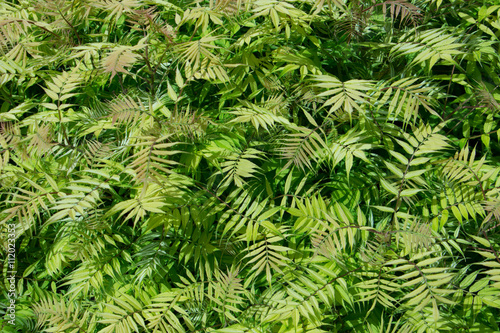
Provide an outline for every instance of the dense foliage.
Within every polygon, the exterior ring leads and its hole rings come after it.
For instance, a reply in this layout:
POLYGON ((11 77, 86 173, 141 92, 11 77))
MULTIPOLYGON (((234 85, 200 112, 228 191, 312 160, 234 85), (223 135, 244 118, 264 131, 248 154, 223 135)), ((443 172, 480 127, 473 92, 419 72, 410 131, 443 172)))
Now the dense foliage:
POLYGON ((499 64, 500 8, 497 1, 461 0, 229 0, 189 2, 158 0, 22 0, 0 2, 0 196, 1 267, 0 326, 2 332, 421 332, 498 332, 500 320, 500 229, 499 64), (7 308, 11 301, 9 271, 15 271, 16 321, 10 323, 7 308), (8 239, 15 233, 15 267, 10 267, 8 239))

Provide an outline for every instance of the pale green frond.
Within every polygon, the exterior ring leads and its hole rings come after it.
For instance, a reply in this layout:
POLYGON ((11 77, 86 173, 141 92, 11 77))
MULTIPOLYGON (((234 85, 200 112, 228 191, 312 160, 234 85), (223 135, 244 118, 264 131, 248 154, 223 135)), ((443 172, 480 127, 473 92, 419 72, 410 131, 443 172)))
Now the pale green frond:
POLYGON ((414 30, 402 36, 399 41, 391 50, 391 56, 398 57, 415 54, 412 60, 409 64, 410 68, 416 65, 425 63, 426 68, 430 71, 439 60, 451 64, 459 65, 455 58, 463 53, 462 49, 465 45, 460 42, 460 38, 455 33, 450 33, 444 29, 431 29, 423 31, 414 30))
POLYGON ((433 95, 435 90, 425 82, 419 82, 419 78, 405 78, 394 82, 388 82, 381 87, 378 93, 381 97, 376 103, 377 108, 381 113, 382 107, 387 114, 388 119, 396 119, 402 115, 404 124, 411 122, 415 123, 418 118, 421 107, 429 112, 433 115, 440 117, 440 115, 434 110, 436 101, 433 95))
POLYGON ((289 121, 275 112, 271 112, 266 108, 246 101, 242 101, 242 106, 236 107, 234 111, 230 111, 229 113, 238 116, 230 122, 239 123, 245 123, 250 122, 255 128, 257 131, 261 127, 269 132, 269 131, 277 126, 275 124, 290 125, 289 121))
POLYGON ((368 94, 374 87, 373 81, 365 80, 350 80, 343 82, 336 77, 325 75, 314 75, 312 79, 318 83, 313 83, 313 87, 327 89, 316 96, 329 98, 323 103, 323 107, 331 106, 328 112, 328 115, 334 114, 339 117, 345 112, 351 120, 354 110, 362 114, 363 114, 365 105, 371 105, 370 97, 368 94))
POLYGON ((125 332, 129 333, 134 332, 138 332, 146 327, 143 311, 145 305, 140 303, 137 299, 129 295, 123 293, 117 297, 113 297, 112 302, 105 304, 104 311, 99 314, 100 318, 99 323, 106 324, 106 327, 97 332, 99 333, 114 332, 118 333, 125 332))
POLYGON ((118 73, 122 73, 129 74, 127 67, 132 67, 140 56, 132 51, 145 47, 143 45, 139 45, 134 47, 130 46, 120 46, 116 47, 110 51, 106 57, 102 61, 102 65, 105 73, 111 73, 111 79, 118 73))
POLYGON ((195 74, 197 71, 207 69, 201 65, 207 66, 210 64, 220 64, 220 61, 216 54, 212 52, 220 47, 214 44, 214 42, 219 39, 224 38, 221 36, 212 36, 209 35, 202 37, 198 40, 190 41, 185 42, 176 46, 176 50, 184 62, 186 67, 185 69, 187 78, 190 79, 191 75, 195 74), (202 62, 205 58, 209 62, 202 62))
POLYGON ((52 82, 46 81, 47 88, 44 89, 47 95, 53 100, 58 102, 57 109, 61 110, 67 108, 72 105, 68 104, 60 104, 59 102, 63 102, 72 97, 78 95, 74 91, 79 88, 81 82, 81 76, 78 72, 74 73, 67 72, 63 72, 62 74, 52 77, 52 82))
POLYGON ((282 147, 277 149, 283 159, 288 160, 284 168, 289 168, 292 164, 303 170, 308 169, 313 169, 313 163, 318 163, 323 153, 323 150, 326 149, 326 144, 320 134, 314 130, 309 129, 307 128, 300 127, 296 128, 297 132, 286 135, 282 140, 282 147))
POLYGON ((88 328, 91 328, 91 323, 94 319, 88 311, 82 311, 81 307, 75 302, 67 302, 63 299, 59 299, 54 295, 47 294, 46 296, 33 305, 33 309, 38 321, 37 326, 44 329, 45 332, 50 332, 54 333, 59 332, 80 332, 88 328))

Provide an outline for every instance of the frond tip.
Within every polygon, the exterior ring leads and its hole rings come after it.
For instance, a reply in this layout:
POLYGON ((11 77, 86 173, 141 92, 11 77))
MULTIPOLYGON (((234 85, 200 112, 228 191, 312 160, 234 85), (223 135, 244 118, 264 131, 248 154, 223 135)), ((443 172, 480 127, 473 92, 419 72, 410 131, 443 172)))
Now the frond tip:
MULTIPOLYGON (((103 59, 102 64, 105 73, 111 73, 111 80, 118 73, 122 73, 129 74, 129 71, 125 68, 133 66, 139 57, 140 56, 132 51, 139 49, 137 47, 123 46, 119 46, 110 51, 107 56, 103 59)), ((141 48, 142 46, 138 47, 141 48)))

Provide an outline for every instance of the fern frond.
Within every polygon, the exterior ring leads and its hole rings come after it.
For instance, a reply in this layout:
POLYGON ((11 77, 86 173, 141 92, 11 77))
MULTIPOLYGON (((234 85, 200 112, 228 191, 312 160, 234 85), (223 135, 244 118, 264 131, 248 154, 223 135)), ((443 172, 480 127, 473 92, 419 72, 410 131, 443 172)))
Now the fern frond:
POLYGON ((293 272, 291 277, 296 278, 287 282, 286 289, 287 295, 286 306, 276 311, 277 313, 288 312, 288 316, 299 317, 303 318, 315 326, 320 326, 327 310, 339 302, 345 307, 350 307, 354 306, 354 300, 352 295, 348 290, 348 286, 346 281, 338 268, 335 268, 316 264, 312 264, 310 269, 306 269, 302 271, 293 272))
POLYGON ((282 146, 276 150, 281 154, 281 158, 288 160, 284 168, 285 169, 289 167, 293 164, 304 171, 306 167, 311 170, 313 170, 313 163, 319 162, 323 154, 323 150, 328 147, 320 135, 314 130, 303 127, 296 127, 297 132, 286 135, 282 140, 282 146))
POLYGON ((478 161, 476 161, 476 147, 471 151, 467 144, 461 151, 456 153, 454 157, 447 162, 443 167, 442 171, 444 176, 452 182, 463 183, 473 186, 477 186, 482 183, 483 175, 481 171, 486 159, 485 155, 478 161))
POLYGON ((242 187, 245 182, 243 178, 255 177, 254 173, 257 173, 260 168, 253 162, 249 159, 262 159, 263 154, 262 152, 252 148, 249 148, 235 154, 232 154, 226 157, 226 161, 221 163, 221 172, 224 176, 221 187, 225 188, 229 183, 234 182, 238 187, 242 187))
POLYGON ((145 185, 139 193, 136 198, 123 201, 113 206, 106 214, 106 216, 111 216, 117 212, 121 212, 118 218, 120 218, 126 214, 124 221, 134 218, 134 227, 139 220, 144 218, 147 213, 165 213, 160 208, 164 206, 164 197, 160 193, 161 189, 158 185, 153 183, 147 186, 145 185))
POLYGON ((156 23, 158 21, 159 15, 157 11, 158 8, 153 6, 149 8, 143 9, 136 9, 131 11, 126 20, 132 25, 132 29, 139 31, 141 31, 140 27, 153 30, 160 28, 156 23))
POLYGON ((265 271, 266 279, 269 285, 272 285, 273 275, 274 274, 284 275, 283 269, 288 268, 287 264, 291 259, 283 255, 282 252, 292 251, 292 249, 278 244, 283 238, 279 236, 267 236, 266 239, 259 242, 247 248, 248 252, 243 259, 247 259, 246 265, 251 265, 252 269, 251 268, 252 273, 247 278, 247 284, 256 279, 261 272, 265 271))
POLYGON ((17 76, 26 71, 19 64, 14 61, 10 59, 6 58, 5 60, 0 60, 0 84, 4 85, 9 82, 11 81, 17 76))
MULTIPOLYGON (((203 34, 207 32, 210 21, 211 22, 216 25, 223 25, 222 16, 222 14, 208 8, 198 7, 193 8, 189 8, 184 11, 182 18, 178 18, 177 22, 179 26, 181 26, 187 23, 195 23, 195 30, 200 27, 203 34)), ((210 7, 213 7, 213 1, 212 1, 210 7)))
POLYGON ((358 40, 362 35, 362 33, 367 24, 367 15, 363 11, 359 10, 345 10, 345 14, 344 14, 334 22, 335 34, 341 38, 345 38, 349 44, 353 39, 358 40))
POLYGON ((27 151, 34 156, 40 156, 44 154, 50 150, 57 143, 54 143, 51 137, 52 133, 52 125, 46 125, 42 127, 39 127, 35 133, 31 135, 29 145, 28 143, 27 151))
POLYGON ((112 116, 112 124, 119 123, 125 123, 133 126, 140 122, 142 128, 147 127, 148 123, 151 127, 151 122, 148 122, 148 120, 152 120, 150 114, 147 110, 146 106, 142 104, 141 100, 136 100, 129 96, 124 96, 121 98, 117 98, 112 101, 107 105, 110 111, 110 116, 112 116))
POLYGON ((276 114, 276 112, 269 112, 267 108, 247 102, 248 101, 242 101, 242 106, 236 107, 234 111, 230 111, 229 113, 238 116, 230 122, 237 123, 242 123, 251 122, 254 127, 258 131, 260 126, 269 132, 271 128, 275 128, 276 124, 290 125, 290 122, 285 118, 276 114))
POLYGON ((384 15, 387 15, 388 8, 392 22, 395 22, 398 16, 402 24, 409 22, 414 25, 422 18, 421 9, 413 4, 406 0, 393 0, 389 1, 385 1, 381 4, 384 15))
POLYGON ((425 82, 418 82, 419 78, 404 78, 393 83, 389 83, 379 91, 385 91, 385 94, 380 94, 381 98, 377 103, 377 108, 379 109, 383 106, 387 107, 387 120, 392 119, 391 117, 397 117, 403 114, 403 124, 406 125, 413 117, 413 123, 415 123, 419 115, 419 109, 422 107, 434 115, 440 118, 439 114, 432 108, 436 101, 432 98, 433 88, 428 86, 425 82))
POLYGON ((134 9, 140 6, 140 1, 134 0, 108 0, 98 1, 92 0, 91 4, 96 7, 101 8, 108 13, 106 20, 111 21, 114 17, 116 22, 124 14, 133 13, 134 9))
POLYGON ((58 211, 45 222, 45 226, 66 219, 76 220, 84 218, 88 213, 99 206, 102 189, 108 189, 109 187, 106 181, 95 180, 91 178, 81 177, 83 178, 71 181, 65 188, 65 195, 61 196, 55 205, 50 208, 53 210, 58 211))
MULTIPOLYGON (((176 52, 178 52, 184 61, 186 68, 185 70, 193 74, 200 70, 206 69, 201 66, 204 64, 206 65, 213 64, 217 65, 221 63, 217 55, 210 50, 221 48, 213 43, 216 41, 223 38, 223 36, 212 36, 208 35, 203 37, 198 40, 190 41, 185 42, 176 46, 176 52), (206 58, 208 62, 202 62, 206 58)), ((189 79, 191 75, 187 74, 186 75, 189 79)))
POLYGON ((369 314, 374 310, 377 304, 379 304, 388 309, 395 308, 395 304, 397 304, 396 298, 394 297, 400 286, 394 282, 394 275, 380 269, 378 273, 374 272, 369 274, 366 271, 366 275, 371 278, 358 283, 355 287, 360 289, 360 291, 356 296, 356 302, 369 302, 372 304, 367 312, 369 314))
POLYGON ((433 227, 434 230, 438 230, 445 224, 449 217, 454 216, 459 223, 463 223, 471 218, 475 220, 478 216, 486 218, 485 206, 483 208, 484 200, 483 194, 475 188, 465 185, 459 185, 451 183, 445 190, 441 192, 439 198, 435 197, 431 206, 431 210, 434 215, 432 219, 433 227))
POLYGON ((99 141, 95 140, 87 140, 84 145, 84 156, 88 165, 91 165, 101 159, 104 159, 110 156, 111 150, 110 144, 103 143, 99 141))
MULTIPOLYGON (((134 283, 141 285, 145 284, 153 276, 163 276, 168 273, 167 269, 164 265, 162 258, 166 257, 170 259, 175 259, 171 254, 173 249, 176 250, 176 246, 171 243, 165 241, 170 234, 164 231, 160 232, 154 231, 139 238, 141 244, 146 244, 136 251, 133 257, 136 262, 136 267, 134 283)), ((179 258, 180 261, 183 258, 179 258)))
POLYGON ((232 267, 226 274, 221 271, 217 271, 216 276, 217 282, 210 285, 209 289, 213 289, 213 294, 209 293, 208 298, 214 302, 214 310, 222 315, 224 321, 230 321, 237 322, 239 321, 237 317, 242 311, 237 307, 245 303, 246 295, 246 291, 243 286, 241 278, 238 278, 239 272, 237 268, 232 267))
POLYGON ((248 8, 251 1, 239 0, 216 0, 215 3, 214 11, 219 11, 224 13, 228 15, 233 15, 238 12, 244 8, 248 8))
POLYGON ((50 208, 48 204, 56 204, 56 198, 61 196, 64 194, 57 191, 53 191, 49 188, 45 188, 29 180, 27 180, 33 188, 33 190, 29 190, 21 188, 13 189, 18 191, 11 194, 11 199, 6 200, 4 204, 11 206, 2 210, 2 219, 1 223, 5 223, 14 218, 17 218, 18 224, 21 228, 22 232, 30 229, 36 225, 37 219, 40 219, 43 213, 47 213, 50 208))
MULTIPOLYGON (((223 209, 224 206, 231 208, 225 211, 219 218, 219 221, 223 221, 224 225, 222 233, 222 239, 229 233, 227 241, 231 240, 234 235, 243 234, 243 229, 245 229, 247 238, 247 242, 258 239, 256 235, 259 229, 260 223, 258 216, 263 213, 265 206, 268 201, 267 198, 263 200, 260 193, 255 195, 247 190, 238 189, 232 191, 228 197, 218 205, 213 208, 213 214, 223 209)), ((208 200, 207 204, 211 202, 208 200)))
POLYGON ((490 91, 487 86, 484 82, 480 82, 480 84, 477 90, 479 105, 484 105, 491 112, 495 112, 499 110, 500 110, 500 104, 496 97, 495 96, 494 92, 490 91))
POLYGON ((346 9, 346 4, 344 0, 315 0, 315 2, 311 9, 311 11, 313 11, 312 15, 316 15, 323 11, 327 10, 332 11, 332 8, 338 7, 341 11, 345 11, 347 8, 346 9))
POLYGON ((120 46, 116 47, 103 59, 102 64, 105 73, 111 73, 111 80, 118 73, 122 73, 129 74, 129 71, 125 68, 133 66, 138 59, 139 55, 133 52, 139 48, 143 47, 143 45, 139 45, 139 47, 124 46, 120 46))
POLYGON ((344 160, 348 179, 353 165, 353 159, 356 157, 366 162, 368 162, 365 152, 367 150, 375 147, 375 145, 370 143, 363 143, 367 137, 364 132, 357 131, 355 127, 343 135, 327 143, 328 148, 326 156, 324 158, 331 161, 333 169, 340 161, 344 160))
POLYGON ((411 221, 407 219, 400 229, 395 232, 395 239, 397 244, 401 243, 403 247, 402 254, 405 255, 415 253, 421 249, 425 250, 429 250, 435 241, 432 233, 431 224, 419 221, 411 221))
POLYGON ((181 277, 184 283, 179 283, 180 288, 175 289, 158 294, 151 298, 151 302, 144 311, 144 316, 148 322, 147 327, 153 332, 157 333, 172 330, 176 332, 186 332, 184 325, 186 325, 190 330, 194 330, 194 325, 187 312, 181 305, 186 302, 197 303, 200 307, 205 299, 204 284, 199 282, 190 274, 187 275, 191 275, 190 279, 181 277))
POLYGON ((38 58, 42 52, 38 49, 43 44, 37 40, 32 36, 28 34, 28 30, 25 25, 22 25, 15 21, 0 21, 0 53, 3 53, 7 59, 11 60, 19 64, 23 67, 26 67, 31 57, 38 58))
POLYGON ((311 244, 315 249, 313 257, 319 254, 327 258, 334 259, 338 258, 354 249, 357 244, 358 239, 357 235, 362 226, 354 222, 354 218, 347 208, 339 203, 335 203, 328 211, 323 211, 323 218, 318 220, 315 226, 312 227, 313 233, 311 237, 311 244))
POLYGON ((294 197, 293 202, 295 203, 287 210, 291 215, 297 218, 294 224, 293 230, 297 232, 302 231, 307 231, 310 235, 313 231, 315 226, 321 221, 328 223, 329 222, 336 223, 333 219, 334 214, 329 208, 329 202, 320 195, 315 195, 310 198, 300 200, 294 197))
POLYGON ((470 303, 472 297, 477 297, 479 302, 476 306, 479 308, 484 305, 490 306, 496 308, 500 308, 500 301, 497 296, 500 291, 500 266, 498 254, 490 252, 497 244, 493 244, 488 240, 484 238, 476 236, 472 236, 474 243, 481 247, 475 251, 485 259, 483 262, 478 263, 484 270, 480 271, 481 275, 479 275, 477 271, 473 272, 464 278, 460 284, 460 287, 464 288, 468 288, 465 300, 465 302, 470 303))
POLYGON ((399 286, 402 288, 411 287, 412 291, 404 295, 400 300, 404 302, 403 307, 418 311, 428 307, 432 309, 432 316, 435 321, 439 319, 440 310, 437 304, 442 304, 455 305, 454 301, 448 298, 450 294, 456 293, 454 289, 448 287, 451 280, 455 277, 455 273, 451 271, 448 267, 440 267, 435 264, 441 262, 444 258, 440 256, 434 256, 428 257, 432 254, 432 250, 413 255, 409 259, 397 259, 389 261, 384 265, 387 267, 393 265, 397 265, 389 271, 394 272, 401 272, 402 274, 395 279, 398 281, 405 281, 399 286))
MULTIPOLYGON (((52 82, 46 81, 47 88, 44 89, 47 95, 52 99, 59 102, 63 102, 67 99, 77 95, 77 93, 71 93, 79 87, 80 81, 80 75, 77 73, 63 72, 62 74, 52 77, 52 82)), ((58 105, 54 107, 48 107, 51 105, 47 105, 48 108, 59 109, 63 109, 72 105, 64 104, 64 107, 58 103, 58 105)))
POLYGON ((189 106, 184 110, 179 109, 173 111, 167 123, 166 121, 166 127, 170 133, 180 140, 187 138, 197 141, 200 140, 202 141, 207 132, 208 127, 211 123, 211 119, 198 111, 190 109, 189 106))
POLYGON ((21 26, 18 22, 14 21, 0 21, 0 52, 5 55, 9 54, 13 48, 15 48, 22 35, 25 35, 26 31, 25 27, 21 26))
POLYGON ((0 143, 2 146, 2 148, 7 149, 9 145, 12 145, 16 143, 16 141, 19 141, 20 133, 19 127, 12 122, 8 121, 3 121, 1 122, 0 123, 0 143))
POLYGON ((69 260, 67 259, 71 254, 70 239, 67 237, 61 239, 55 244, 51 248, 46 257, 45 263, 47 270, 48 274, 52 276, 56 275, 62 272, 63 265, 68 263, 69 260))
POLYGON ((486 233, 499 227, 500 227, 500 200, 496 199, 497 200, 488 201, 483 204, 485 205, 484 210, 489 213, 485 216, 485 217, 481 225, 481 229, 485 231, 486 233))
POLYGON ((438 61, 445 61, 452 64, 458 65, 454 57, 463 53, 462 49, 464 44, 459 41, 459 37, 454 34, 449 33, 444 29, 432 29, 422 32, 415 31, 401 37, 398 43, 392 47, 390 54, 394 57, 400 57, 411 54, 416 54, 412 61, 408 64, 408 68, 420 64, 426 63, 426 69, 431 70, 438 61))
POLYGON ((70 300, 74 300, 78 298, 84 298, 88 297, 90 291, 101 290, 104 286, 104 275, 102 269, 102 265, 94 261, 83 261, 80 265, 64 278, 65 282, 61 285, 69 285, 68 291, 65 295, 69 297, 70 300))
POLYGON ((187 60, 185 70, 187 76, 196 79, 202 79, 216 83, 225 83, 231 81, 225 66, 211 60, 207 56, 201 60, 199 67, 191 67, 191 63, 187 60))
POLYGON ((335 113, 338 115, 342 114, 338 111, 341 110, 349 115, 350 119, 354 110, 364 114, 362 106, 364 104, 370 104, 370 97, 366 93, 374 88, 373 82, 366 80, 351 80, 344 82, 341 81, 335 77, 324 75, 313 76, 313 80, 319 82, 312 85, 315 87, 329 89, 317 95, 317 97, 321 97, 325 96, 330 97, 323 104, 323 108, 331 105, 328 115, 335 113))
POLYGON ((92 319, 88 311, 83 311, 75 302, 67 302, 63 299, 60 300, 53 296, 47 296, 33 305, 33 310, 38 320, 37 326, 41 328, 43 327, 45 332, 73 332, 77 333, 81 332, 85 332, 89 325, 89 323, 92 319))
POLYGON ((143 308, 148 304, 141 304, 138 300, 131 296, 124 293, 122 293, 117 297, 112 298, 114 304, 108 303, 105 306, 104 311, 100 313, 101 320, 99 320, 99 323, 106 324, 106 327, 98 331, 98 333, 119 332, 139 332, 139 327, 146 329, 146 326, 143 313, 143 308))
POLYGON ((141 183, 146 184, 150 182, 155 182, 160 184, 165 178, 166 175, 173 173, 174 172, 166 167, 171 166, 175 166, 179 163, 173 160, 164 158, 183 152, 181 151, 171 149, 179 144, 176 142, 168 142, 171 135, 161 137, 153 136, 148 136, 142 137, 139 143, 133 144, 133 147, 136 147, 136 152, 131 158, 131 162, 127 169, 133 170, 135 183, 141 183))

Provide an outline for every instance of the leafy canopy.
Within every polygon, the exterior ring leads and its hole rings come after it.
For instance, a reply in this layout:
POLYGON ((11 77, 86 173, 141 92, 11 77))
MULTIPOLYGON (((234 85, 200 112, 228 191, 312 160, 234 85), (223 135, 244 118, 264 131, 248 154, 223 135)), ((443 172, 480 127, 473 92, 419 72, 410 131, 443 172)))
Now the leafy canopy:
POLYGON ((21 0, 0 2, 0 235, 15 227, 15 269, 9 269, 8 237, 1 238, 2 292, 0 296, 1 332, 149 332, 498 332, 500 314, 500 209, 499 50, 500 7, 497 1, 421 0, 216 0, 188 2, 172 0, 21 0), (8 321, 10 270, 16 271, 16 325, 8 321))

